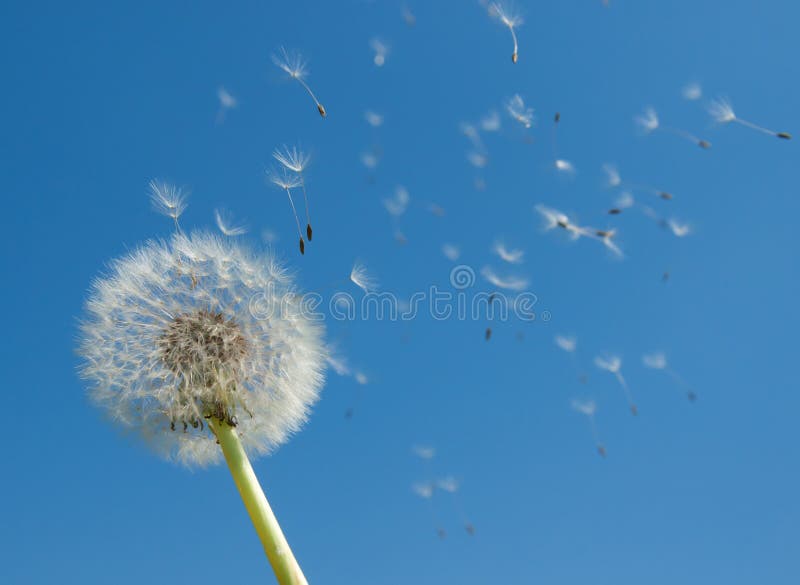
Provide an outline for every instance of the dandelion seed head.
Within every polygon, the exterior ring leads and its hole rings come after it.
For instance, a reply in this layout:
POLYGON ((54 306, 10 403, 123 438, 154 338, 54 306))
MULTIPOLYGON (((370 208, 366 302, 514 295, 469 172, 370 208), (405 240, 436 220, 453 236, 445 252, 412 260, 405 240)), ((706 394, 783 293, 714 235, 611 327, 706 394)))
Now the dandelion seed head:
POLYGON ((515 94, 505 104, 508 115, 522 126, 527 129, 532 127, 534 119, 534 110, 526 106, 523 99, 519 94, 515 94))
POLYGON ((350 279, 352 282, 366 293, 377 291, 379 285, 377 280, 369 274, 366 266, 359 262, 356 262, 353 266, 350 275, 350 279))
POLYGON ((730 101, 725 98, 719 98, 711 101, 708 107, 708 111, 712 118, 719 123, 728 123, 735 120, 736 116, 730 101))
POLYGON ((691 101, 696 101, 702 97, 702 87, 697 82, 692 82, 687 84, 683 87, 681 92, 684 99, 691 101))
POLYGON ((308 69, 307 62, 299 52, 281 47, 278 51, 270 56, 274 64, 285 72, 291 77, 298 80, 304 79, 308 74, 308 69))
POLYGON ((635 117, 635 122, 643 132, 648 133, 655 131, 659 126, 659 121, 657 113, 651 106, 645 109, 643 113, 635 117))
POLYGON ((502 277, 495 272, 490 266, 484 266, 481 270, 481 275, 495 287, 515 291, 521 291, 526 289, 530 282, 525 278, 512 275, 502 277))
POLYGON ((165 456, 191 466, 219 462, 222 454, 212 434, 205 428, 204 419, 212 417, 233 423, 249 456, 269 454, 304 424, 322 386, 325 355, 320 325, 304 317, 290 277, 271 257, 257 257, 234 242, 203 233, 176 234, 167 242, 150 242, 112 263, 107 275, 93 282, 81 326, 79 352, 82 359, 80 374, 89 382, 91 399, 119 424, 135 430, 165 456))
POLYGON ((491 16, 496 19, 505 26, 511 29, 521 26, 524 21, 521 15, 505 2, 493 2, 488 6, 488 11, 491 16))
POLYGON ((389 46, 379 38, 374 38, 370 40, 370 46, 374 54, 373 57, 373 61, 376 66, 381 67, 385 64, 386 58, 389 52, 389 46))
POLYGON ((302 180, 299 174, 288 172, 286 167, 281 166, 279 170, 275 169, 267 172, 267 178, 271 183, 281 189, 288 190, 300 187, 302 184, 302 180))
POLYGON ((456 261, 459 259, 461 252, 459 247, 455 245, 446 243, 442 245, 442 253, 448 260, 452 261, 456 261))
POLYGON ((512 250, 508 249, 502 241, 496 241, 492 248, 493 252, 504 261, 513 264, 518 264, 524 261, 524 250, 520 249, 514 249, 512 250))
POLYGON ((150 181, 149 185, 151 204, 156 211, 177 221, 185 210, 187 206, 188 191, 181 187, 156 179, 150 181))
POLYGON ((243 235, 247 233, 247 228, 242 225, 235 225, 230 213, 223 209, 215 209, 214 213, 215 221, 219 230, 226 236, 233 237, 243 235))
POLYGON ((290 146, 284 145, 274 150, 272 156, 282 167, 294 173, 300 174, 304 172, 310 163, 312 157, 295 146, 290 146))
POLYGON ((644 366, 653 369, 662 370, 666 368, 668 364, 666 356, 663 352, 658 351, 642 355, 642 362, 644 366))
POLYGON ((575 351, 577 346, 577 341, 575 337, 569 336, 559 335, 555 335, 555 342, 558 347, 566 352, 571 353, 575 351))
POLYGON ((571 404, 572 408, 578 412, 592 418, 596 412, 596 403, 592 400, 584 400, 572 399, 571 404))

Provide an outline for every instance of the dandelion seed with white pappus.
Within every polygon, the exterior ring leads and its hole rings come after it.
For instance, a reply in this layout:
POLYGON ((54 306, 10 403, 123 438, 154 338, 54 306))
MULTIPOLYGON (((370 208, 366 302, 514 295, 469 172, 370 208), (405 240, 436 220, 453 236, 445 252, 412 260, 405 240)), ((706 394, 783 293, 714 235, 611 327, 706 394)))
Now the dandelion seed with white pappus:
POLYGON ((216 121, 219 124, 223 123, 228 111, 238 107, 238 100, 223 87, 219 87, 217 91, 217 95, 219 103, 219 108, 216 121))
POLYGON ((526 106, 524 100, 519 94, 516 94, 507 101, 505 105, 508 115, 526 129, 528 129, 532 127, 534 119, 534 110, 526 106))
POLYGON ((384 206, 390 215, 396 218, 402 216, 405 212, 410 201, 410 195, 408 191, 405 187, 399 185, 395 188, 393 197, 383 199, 384 206))
POLYGON ((632 396, 626 381, 622 374, 621 369, 622 361, 620 357, 613 355, 595 357, 594 361, 596 366, 601 369, 613 374, 624 391, 632 414, 637 416, 638 412, 637 407, 633 400, 632 396))
POLYGON ((667 225, 670 231, 677 237, 684 237, 688 235, 692 232, 691 226, 689 224, 680 222, 674 219, 667 220, 667 225))
POLYGON ((461 252, 459 247, 453 244, 446 244, 448 243, 442 245, 442 253, 448 260, 452 261, 456 261, 459 259, 461 252))
POLYGON ((367 110, 364 114, 365 119, 369 125, 375 128, 382 126, 384 120, 383 116, 371 110, 367 110))
POLYGON ((435 487, 445 492, 451 496, 457 512, 461 519, 465 530, 470 536, 474 536, 475 532, 475 527, 466 514, 459 495, 461 484, 454 476, 445 476, 435 481, 435 487))
POLYGON ((492 251, 505 262, 513 264, 519 264, 523 262, 524 258, 524 250, 520 249, 508 249, 502 241, 496 241, 492 248, 492 251))
POLYGON ((529 281, 525 278, 512 275, 502 277, 495 272, 491 267, 486 266, 481 269, 481 275, 494 286, 498 288, 515 291, 523 291, 528 287, 529 281))
POLYGON ((694 402, 698 398, 696 394, 683 379, 680 375, 669 367, 668 361, 666 356, 663 352, 657 351, 642 355, 642 362, 644 366, 650 369, 663 371, 669 375, 678 385, 686 391, 687 397, 690 402, 694 402))
POLYGON ((605 457, 606 455, 606 450, 599 438, 599 435, 596 427, 595 416, 597 408, 596 403, 592 400, 581 400, 573 399, 570 404, 574 410, 586 416, 590 423, 591 430, 596 449, 600 456, 605 457))
POLYGON ((725 98, 721 98, 711 101, 708 107, 709 114, 714 118, 716 122, 723 124, 734 122, 751 129, 783 139, 787 140, 791 139, 791 134, 784 132, 777 132, 767 128, 758 125, 738 117, 735 112, 729 100, 725 98))
POLYGON ((149 181, 150 197, 153 208, 159 213, 168 217, 172 218, 177 232, 181 232, 180 226, 178 220, 187 207, 186 201, 188 197, 188 193, 185 189, 157 179, 149 181))
POLYGON ((682 88, 681 93, 684 99, 691 101, 695 101, 701 98, 703 93, 702 88, 699 83, 694 82, 690 82, 682 88))
POLYGON ((226 236, 231 237, 241 236, 247 233, 247 228, 243 225, 235 225, 230 213, 223 209, 215 209, 214 213, 215 221, 219 230, 226 236))
POLYGON ((370 275, 365 265, 360 262, 356 262, 353 266, 350 275, 351 282, 368 294, 377 290, 379 285, 378 281, 370 275))
POLYGON ((516 64, 518 61, 518 42, 515 29, 523 24, 523 18, 516 12, 503 2, 492 2, 488 9, 490 16, 494 18, 504 26, 508 28, 512 37, 513 43, 512 62, 516 64))
POLYGON ((485 132, 496 132, 500 129, 501 125, 501 120, 499 115, 497 111, 492 110, 480 120, 480 125, 481 129, 485 132))
POLYGON ((644 113, 635 117, 635 121, 645 134, 651 133, 657 130, 673 134, 697 145, 704 149, 709 149, 712 144, 708 141, 700 138, 683 129, 666 126, 661 125, 660 121, 656 112, 653 108, 646 108, 644 113))
POLYGON ((389 46, 379 38, 372 38, 370 41, 370 47, 373 53, 373 62, 377 67, 381 67, 385 64, 386 58, 389 52, 389 46))
POLYGON ((284 145, 282 147, 273 151, 273 158, 285 169, 296 174, 299 179, 299 184, 302 189, 305 203, 307 221, 306 234, 309 242, 312 242, 313 232, 310 217, 310 209, 307 194, 304 173, 311 161, 311 156, 295 146, 291 147, 284 145))
POLYGON ((299 248, 302 256, 304 255, 305 247, 305 242, 296 210, 291 193, 291 189, 302 186, 302 182, 299 175, 287 172, 286 168, 282 167, 279 171, 275 170, 268 172, 268 180, 275 186, 285 191, 289 200, 292 211, 295 219, 299 237, 299 248))
POLYGON ((91 400, 122 426, 136 431, 161 453, 188 466, 205 466, 225 458, 280 584, 307 583, 254 475, 248 457, 269 454, 303 426, 323 384, 324 350, 321 325, 304 317, 290 277, 271 257, 258 257, 233 241, 202 233, 176 234, 167 242, 150 242, 111 263, 108 274, 93 283, 82 320, 80 337, 81 375, 89 382, 91 400))
POLYGON ((321 117, 325 118, 327 114, 326 110, 320 102, 305 80, 308 75, 308 68, 307 63, 301 54, 295 51, 290 51, 281 46, 279 53, 274 53, 271 57, 274 64, 290 76, 290 78, 295 80, 302 85, 314 102, 321 117))

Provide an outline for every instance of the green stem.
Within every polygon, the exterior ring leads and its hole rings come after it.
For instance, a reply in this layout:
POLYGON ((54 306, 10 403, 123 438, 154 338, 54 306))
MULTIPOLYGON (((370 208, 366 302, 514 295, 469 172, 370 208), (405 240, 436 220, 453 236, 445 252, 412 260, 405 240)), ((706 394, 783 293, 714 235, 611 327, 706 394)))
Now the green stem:
POLYGON ((234 428, 224 422, 212 418, 207 421, 218 440, 229 468, 249 515, 254 525, 273 570, 280 585, 307 585, 307 581, 298 563, 293 554, 261 487, 234 428))

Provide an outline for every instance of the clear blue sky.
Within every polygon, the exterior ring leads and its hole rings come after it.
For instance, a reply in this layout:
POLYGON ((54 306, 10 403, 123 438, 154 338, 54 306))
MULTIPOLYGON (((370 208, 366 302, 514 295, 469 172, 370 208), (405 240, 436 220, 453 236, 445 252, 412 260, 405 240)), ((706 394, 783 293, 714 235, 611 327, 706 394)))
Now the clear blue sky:
POLYGON ((389 289, 404 295, 447 280, 451 264, 439 252, 444 241, 459 243, 467 265, 497 264, 489 249, 497 235, 528 252, 521 269, 552 321, 498 325, 487 344, 483 322, 333 323, 328 336, 370 377, 352 421, 342 417, 355 395, 355 380, 331 375, 311 421, 288 445, 254 465, 310 582, 353 585, 546 583, 622 585, 797 583, 800 542, 798 415, 798 145, 733 126, 715 127, 700 103, 682 100, 680 87, 699 80, 707 96, 729 95, 742 117, 800 135, 799 6, 793 1, 649 0, 518 2, 528 21, 519 31, 520 60, 512 65, 510 37, 476 2, 408 1, 418 20, 414 29, 403 23, 399 1, 337 2, 5 2, 0 9, 0 187, 3 199, 2 254, 4 461, 0 493, 0 582, 126 584, 220 579, 271 583, 271 572, 225 467, 192 472, 164 462, 106 422, 88 402, 76 373, 76 325, 89 283, 107 261, 148 238, 168 236, 171 224, 149 210, 146 181, 159 176, 193 188, 184 226, 213 229, 212 209, 223 204, 250 224, 253 246, 265 227, 281 236, 275 247, 307 290, 331 291, 360 257, 389 289), (285 197, 263 184, 273 147, 297 140, 316 155, 309 179, 316 237, 300 258, 285 197), (602 163, 617 162, 624 176, 665 187, 676 196, 658 209, 694 223, 695 234, 678 240, 634 212, 612 219, 604 214, 615 195, 603 187, 602 163), (478 118, 517 92, 538 112, 531 143, 522 142, 505 116, 503 133, 487 137, 486 191, 476 191, 459 122, 478 118), (617 226, 628 258, 613 262, 595 241, 568 242, 541 231, 532 207, 540 202, 569 211, 593 226, 617 226), (470 539, 445 493, 433 499, 449 538, 438 540, 428 508, 410 490, 411 483, 450 473, 464 481, 460 498, 478 533, 470 539), (330 114, 322 121, 299 86, 285 82, 268 57, 280 45, 299 48, 310 58, 310 82, 330 114), (707 152, 666 134, 638 137, 631 118, 649 104, 669 123, 697 132, 715 144, 707 152), (612 377, 594 369, 589 360, 604 349, 618 352, 642 412, 632 418, 612 377), (661 374, 640 367, 641 352, 661 348, 701 397, 691 406, 661 374), (400 223, 409 243, 398 247, 381 201, 398 183, 408 187, 413 203, 400 223), (568 405, 574 396, 594 397, 607 460, 595 454, 586 421, 568 405), (571 181, 552 173, 549 122, 555 110, 562 114, 558 148, 579 170, 571 181), (575 333, 589 382, 582 386, 552 336, 575 333), (215 125, 217 87, 224 84, 241 102, 222 125, 215 125), (377 141, 385 153, 372 184, 358 156, 377 141), (385 38, 392 48, 383 69, 373 66, 369 43, 373 35, 385 38), (410 453, 413 443, 432 443, 439 451, 429 467, 410 453), (385 125, 376 132, 363 121, 365 108, 385 114, 385 125), (426 201, 446 208, 444 219, 427 213, 426 201))

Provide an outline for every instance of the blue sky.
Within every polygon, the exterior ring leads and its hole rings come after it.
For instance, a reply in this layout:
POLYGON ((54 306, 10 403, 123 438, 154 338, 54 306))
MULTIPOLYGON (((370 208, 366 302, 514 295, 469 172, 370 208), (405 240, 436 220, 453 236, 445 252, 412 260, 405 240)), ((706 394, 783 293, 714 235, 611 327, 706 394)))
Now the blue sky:
POLYGON ((464 264, 499 266, 489 249, 497 236, 527 251, 521 268, 550 322, 496 324, 491 342, 484 341, 485 322, 434 321, 329 323, 328 336, 369 379, 351 421, 342 416, 357 394, 355 380, 331 374, 310 423, 291 442, 254 465, 310 582, 360 584, 508 583, 603 584, 795 583, 800 552, 796 336, 798 329, 797 145, 737 127, 714 125, 703 107, 708 97, 727 94, 743 117, 779 130, 800 132, 796 2, 612 1, 521 2, 520 63, 512 65, 510 36, 475 2, 408 2, 418 21, 412 29, 403 22, 400 2, 265 2, 6 3, 1 7, 0 182, 3 191, 2 298, 6 318, 4 400, 6 406, 0 577, 4 583, 142 583, 218 575, 269 582, 272 575, 226 469, 189 471, 157 459, 142 444, 112 428, 89 403, 76 373, 76 325, 89 284, 106 262, 151 237, 168 237, 171 223, 150 211, 146 182, 158 176, 192 188, 184 227, 213 229, 213 208, 223 205, 248 222, 253 247, 266 227, 280 235, 273 249, 296 273, 302 288, 330 294, 361 258, 389 290, 405 296, 434 284, 446 287, 452 265, 439 251, 444 241, 460 244, 464 264), (286 197, 263 183, 273 147, 297 141, 315 154, 308 182, 316 237, 300 258, 286 197), (616 163, 625 178, 658 185, 676 195, 671 202, 653 201, 661 213, 691 222, 696 232, 679 240, 633 211, 612 219, 605 213, 616 195, 602 184, 605 162, 616 163), (537 111, 528 143, 503 114, 503 131, 487 137, 486 190, 477 192, 459 122, 476 120, 517 92, 537 111), (614 262, 596 241, 573 242, 540 231, 537 202, 568 211, 592 226, 617 228, 627 258, 614 262), (438 491, 432 502, 448 537, 440 542, 428 506, 411 492, 410 484, 448 474, 462 480, 461 504, 478 531, 473 538, 464 533, 453 501, 438 491), (284 80, 268 56, 281 45, 300 49, 310 60, 310 83, 330 114, 322 121, 300 87, 284 80), (668 122, 714 142, 707 152, 668 134, 638 136, 632 118, 649 104, 668 122), (666 376, 641 367, 640 355, 661 348, 701 398, 689 405, 666 376), (623 370, 639 403, 640 417, 631 417, 614 378, 590 365, 606 349, 624 356, 623 370), (403 184, 413 200, 400 224, 409 244, 399 247, 381 200, 403 184), (594 397, 607 459, 597 457, 585 419, 569 408, 572 397, 594 397), (568 357, 552 343, 557 333, 575 334, 588 383, 580 385, 568 357), (552 171, 551 118, 560 110, 559 153, 578 167, 572 180, 552 171), (241 101, 221 126, 214 123, 220 84, 241 101), (378 143, 384 156, 370 183, 358 155, 378 143), (378 35, 392 47, 384 68, 374 67, 368 41, 378 35), (701 82, 706 96, 698 102, 683 101, 679 89, 689 81, 701 82), (438 454, 428 465, 411 454, 412 444, 433 444, 438 454), (366 108, 382 113, 386 123, 376 131, 362 120, 366 108), (428 201, 446 209, 443 219, 426 211, 428 201))

